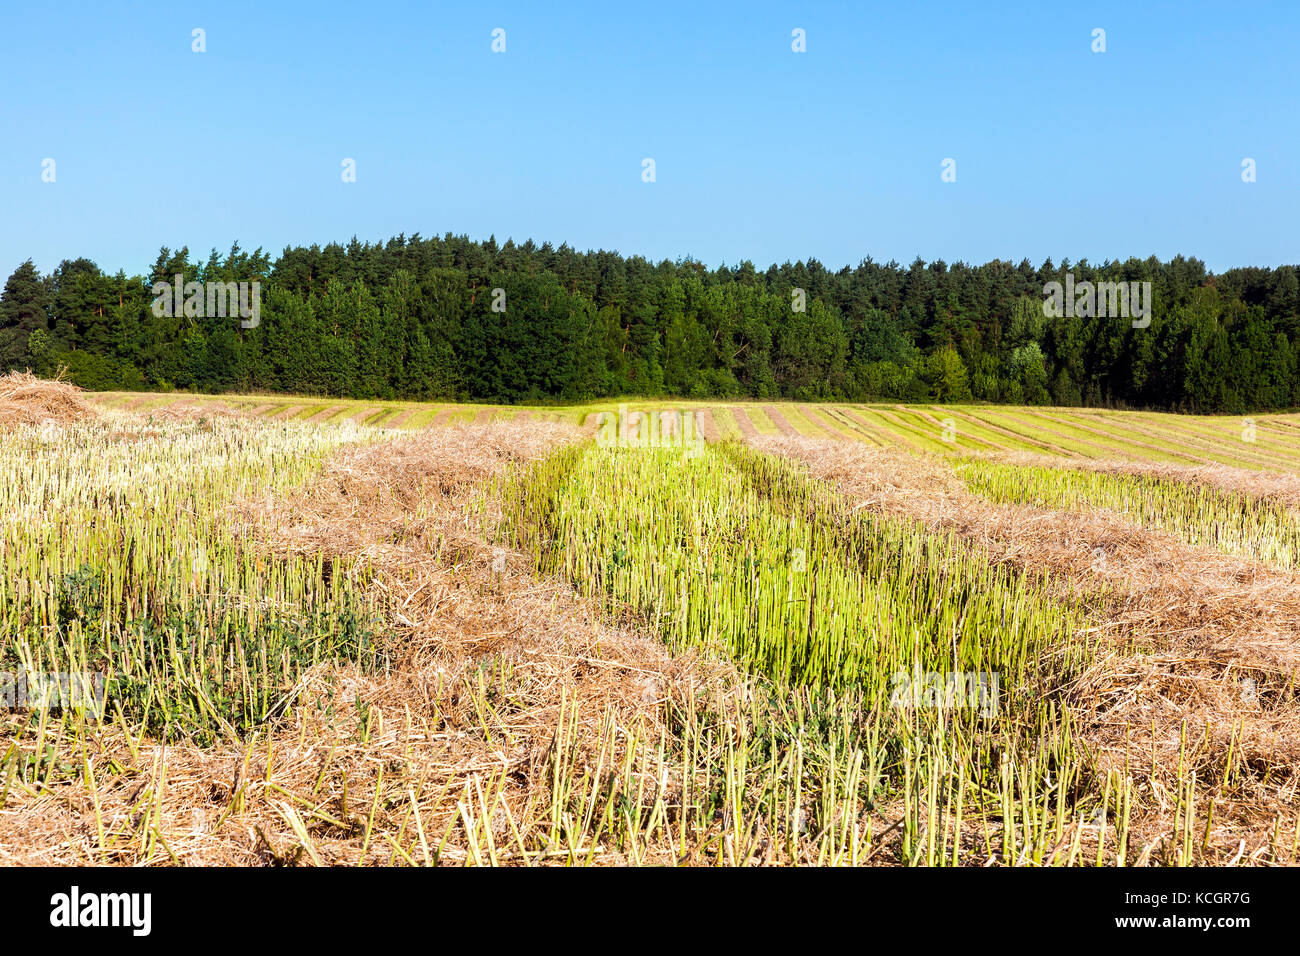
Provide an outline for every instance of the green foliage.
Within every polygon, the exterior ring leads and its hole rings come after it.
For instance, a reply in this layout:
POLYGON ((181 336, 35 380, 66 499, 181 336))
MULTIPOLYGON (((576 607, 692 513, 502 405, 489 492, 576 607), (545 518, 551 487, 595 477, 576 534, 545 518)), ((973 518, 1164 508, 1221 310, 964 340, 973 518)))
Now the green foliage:
POLYGON ((926 361, 923 373, 923 377, 936 398, 941 402, 958 402, 969 401, 971 397, 966 368, 955 349, 949 347, 932 353, 926 361))
POLYGON ((369 399, 475 399, 501 402, 576 401, 617 395, 923 401, 978 401, 1070 405, 1125 405, 1202 412, 1269 410, 1300 404, 1300 296, 1295 268, 1233 270, 1215 277, 1194 259, 1031 265, 1027 262, 876 264, 830 272, 814 259, 759 271, 750 262, 710 270, 694 260, 657 263, 604 251, 581 253, 567 247, 448 236, 288 248, 273 265, 267 255, 238 248, 193 262, 187 249, 162 249, 147 276, 104 275, 87 259, 65 260, 44 279, 29 261, 13 272, 0 299, 0 366, 48 371, 67 363, 78 383, 97 388, 161 388, 164 384, 210 392, 260 390, 369 399), (185 281, 260 281, 262 289, 261 323, 245 330, 232 319, 154 316, 151 283, 185 281), (1043 310, 1045 282, 1063 281, 1068 271, 1077 282, 1151 282, 1154 308, 1149 326, 1136 328, 1123 317, 1048 317, 1043 310))
POLYGON ((61 373, 64 380, 89 390, 120 390, 124 391, 141 390, 146 387, 144 377, 138 369, 128 363, 120 363, 108 357, 84 351, 48 352, 33 368, 41 374, 52 375, 61 373))

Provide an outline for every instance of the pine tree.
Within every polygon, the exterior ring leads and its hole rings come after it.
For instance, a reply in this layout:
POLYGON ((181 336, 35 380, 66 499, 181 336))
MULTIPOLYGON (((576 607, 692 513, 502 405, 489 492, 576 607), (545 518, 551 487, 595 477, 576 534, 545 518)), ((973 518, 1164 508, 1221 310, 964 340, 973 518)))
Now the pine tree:
POLYGON ((13 272, 6 282, 0 300, 0 369, 5 371, 27 367, 32 363, 28 351, 28 339, 34 331, 48 332, 47 306, 48 302, 47 286, 29 258, 13 272))

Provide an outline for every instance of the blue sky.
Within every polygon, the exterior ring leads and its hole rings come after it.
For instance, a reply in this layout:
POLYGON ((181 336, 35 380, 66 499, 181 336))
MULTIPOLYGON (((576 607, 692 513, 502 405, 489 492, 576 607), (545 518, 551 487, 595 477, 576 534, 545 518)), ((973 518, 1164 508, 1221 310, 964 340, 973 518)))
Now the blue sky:
POLYGON ((834 269, 865 258, 959 260, 1199 256, 1213 269, 1300 262, 1300 3, 866 3, 440 4, 317 0, 311 3, 7 3, 0 16, 0 276, 30 256, 44 270, 83 254, 110 271, 144 272, 163 245, 199 254, 238 242, 278 254, 285 245, 451 232, 545 241, 674 259, 690 255, 711 265, 817 258, 834 269), (191 30, 206 30, 207 53, 191 52, 191 30), (506 29, 506 53, 491 52, 491 30, 506 29), (341 182, 342 159, 356 159, 357 182, 341 182), (957 182, 941 182, 941 162, 956 159, 957 182), (794 28, 806 30, 807 53, 790 50, 794 28), (1092 53, 1092 30, 1106 29, 1106 53, 1092 53), (1257 182, 1242 183, 1241 162, 1256 160, 1257 182), (55 159, 55 183, 40 181, 45 158, 55 159), (656 162, 656 182, 641 181, 645 157, 656 162))

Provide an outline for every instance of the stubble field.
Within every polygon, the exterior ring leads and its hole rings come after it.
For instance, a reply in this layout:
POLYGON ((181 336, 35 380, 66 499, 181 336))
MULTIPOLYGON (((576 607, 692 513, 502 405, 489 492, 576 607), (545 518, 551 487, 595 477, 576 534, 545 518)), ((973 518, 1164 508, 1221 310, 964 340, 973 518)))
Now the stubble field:
POLYGON ((85 393, 13 376, 0 383, 0 671, 12 703, 0 713, 0 861, 15 863, 314 865, 353 864, 1285 865, 1297 861, 1300 730, 1300 415, 1218 418, 1060 408, 630 401, 580 407, 512 408, 283 398, 85 393), (30 699, 58 674, 87 675, 103 698, 30 699))

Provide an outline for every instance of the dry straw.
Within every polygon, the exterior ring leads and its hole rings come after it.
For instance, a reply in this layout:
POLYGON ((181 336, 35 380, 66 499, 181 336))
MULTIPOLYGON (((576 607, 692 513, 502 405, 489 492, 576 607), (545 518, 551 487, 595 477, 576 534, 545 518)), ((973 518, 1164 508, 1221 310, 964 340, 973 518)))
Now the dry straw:
POLYGON ((73 423, 89 421, 97 418, 97 412, 82 396, 81 389, 65 381, 40 379, 29 372, 11 372, 0 378, 0 426, 9 427, 55 423, 73 423))

